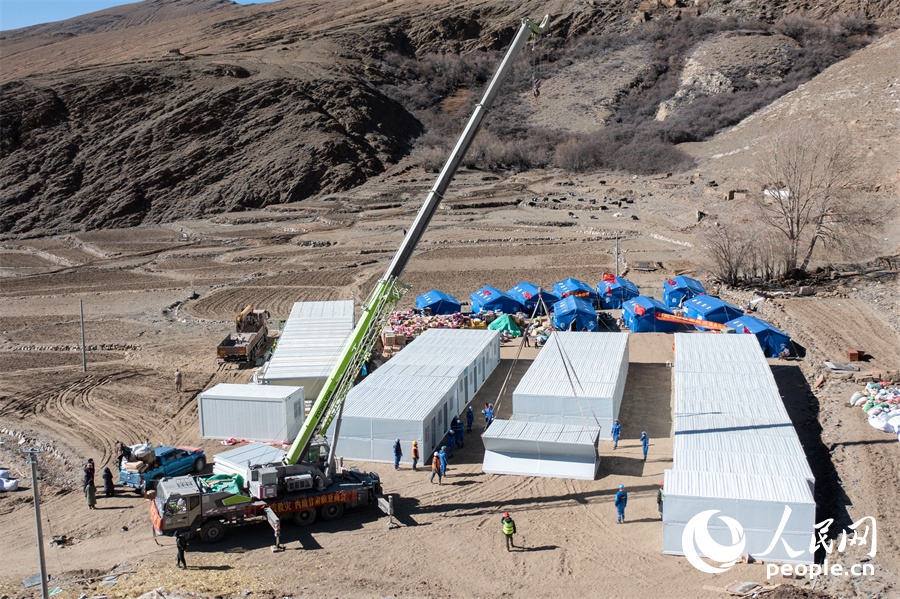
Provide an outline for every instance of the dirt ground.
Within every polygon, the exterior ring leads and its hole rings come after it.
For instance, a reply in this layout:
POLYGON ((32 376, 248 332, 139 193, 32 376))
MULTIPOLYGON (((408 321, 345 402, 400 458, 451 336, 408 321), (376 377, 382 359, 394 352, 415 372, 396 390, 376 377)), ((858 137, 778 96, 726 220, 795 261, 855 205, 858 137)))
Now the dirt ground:
MULTIPOLYGON (((467 436, 442 486, 428 483, 428 473, 359 463, 382 474, 385 491, 397 496, 400 528, 390 531, 377 509, 348 512, 338 523, 283 528, 287 552, 273 555, 271 531, 265 526, 246 528, 216 546, 191 545, 186 572, 176 569, 173 541, 152 537, 146 500, 126 491, 88 511, 80 492, 81 464, 91 456, 101 469, 110 464, 114 442, 201 445, 211 456, 228 448, 199 437, 196 395, 216 382, 247 382, 253 368, 215 364, 214 345, 227 334, 234 313, 250 301, 269 310, 277 324, 298 300, 355 299, 358 307, 394 252, 432 178, 426 173, 408 172, 386 177, 381 185, 403 187, 411 198, 387 208, 365 189, 335 198, 338 207, 309 203, 174 225, 10 242, 0 250, 0 463, 21 479, 21 490, 0 495, 0 525, 5 543, 0 558, 0 596, 39 597, 39 587, 23 588, 22 581, 38 571, 30 476, 21 448, 41 445, 41 494, 44 538, 65 537, 59 544, 47 544, 46 564, 61 599, 85 596, 134 597, 159 587, 213 597, 613 597, 646 598, 717 597, 703 587, 747 581, 766 583, 765 565, 741 563, 719 577, 698 572, 683 558, 661 555, 661 525, 654 499, 663 471, 672 464, 670 335, 631 334, 629 375, 621 413, 625 440, 614 453, 604 432, 598 480, 578 481, 482 474, 483 448, 477 435, 467 436), (498 522, 505 509, 517 519, 519 550, 507 554, 498 522), (611 497, 620 482, 629 490, 628 523, 617 526, 611 497), (88 371, 81 369, 79 299, 84 308, 88 371), (645 429, 651 437, 650 460, 642 463, 637 437, 645 429), (184 393, 174 392, 173 371, 184 372, 184 393), (101 578, 119 572, 112 586, 101 578)), ((524 280, 548 285, 570 275, 593 283, 614 266, 615 236, 620 237, 620 269, 647 294, 660 297, 664 278, 681 272, 704 278, 693 245, 694 210, 713 200, 685 180, 582 177, 544 172, 497 181, 474 171, 458 176, 453 200, 468 206, 439 211, 402 279, 414 287, 400 305, 410 307, 418 294, 435 287, 464 299, 484 283, 506 289, 524 280), (606 197, 635 197, 621 212, 639 214, 639 220, 613 216, 588 202, 606 197), (648 262, 656 271, 633 270, 637 262, 648 262), (534 207, 515 202, 536 199, 534 207)), ((861 384, 832 377, 812 390, 825 359, 845 362, 844 349, 861 344, 872 357, 861 369, 886 372, 900 368, 900 292, 895 274, 838 278, 815 296, 766 299, 759 311, 807 349, 804 361, 772 361, 772 367, 815 474, 820 517, 844 526, 866 515, 877 518, 876 575, 858 579, 768 580, 793 587, 780 596, 884 597, 895 596, 900 568, 900 523, 894 506, 900 489, 896 438, 872 429, 846 399, 861 384)), ((500 417, 509 417, 512 391, 538 350, 526 348, 515 364, 516 346, 503 347, 501 363, 473 403, 496 402, 500 417), (505 394, 497 396, 509 368, 514 369, 505 394)), ((721 288, 722 297, 745 304, 751 292, 721 288)), ((848 565, 862 556, 846 551, 848 565)))

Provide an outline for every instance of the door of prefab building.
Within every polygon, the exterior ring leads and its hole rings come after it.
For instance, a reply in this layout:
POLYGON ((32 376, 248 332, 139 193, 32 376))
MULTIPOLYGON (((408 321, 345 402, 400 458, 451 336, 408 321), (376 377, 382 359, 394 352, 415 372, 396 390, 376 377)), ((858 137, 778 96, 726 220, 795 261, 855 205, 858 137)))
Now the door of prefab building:
POLYGON ((432 452, 434 451, 439 438, 438 435, 438 431, 437 416, 433 416, 431 420, 431 428, 430 439, 426 439, 426 446, 430 447, 432 452))

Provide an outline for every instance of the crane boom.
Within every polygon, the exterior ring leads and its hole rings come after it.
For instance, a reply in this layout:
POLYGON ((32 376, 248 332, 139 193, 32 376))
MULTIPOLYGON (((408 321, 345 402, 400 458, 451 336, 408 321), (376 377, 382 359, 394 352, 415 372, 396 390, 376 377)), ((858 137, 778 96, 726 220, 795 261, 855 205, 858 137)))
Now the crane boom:
POLYGON ((549 23, 549 14, 538 25, 525 17, 497 71, 489 83, 480 103, 476 107, 454 148, 387 269, 372 291, 363 308, 361 316, 343 349, 337 362, 305 420, 296 438, 284 459, 285 464, 297 463, 306 453, 314 436, 327 428, 339 410, 376 342, 381 323, 409 287, 398 280, 438 207, 463 158, 468 150, 513 63, 530 36, 545 34, 549 23))

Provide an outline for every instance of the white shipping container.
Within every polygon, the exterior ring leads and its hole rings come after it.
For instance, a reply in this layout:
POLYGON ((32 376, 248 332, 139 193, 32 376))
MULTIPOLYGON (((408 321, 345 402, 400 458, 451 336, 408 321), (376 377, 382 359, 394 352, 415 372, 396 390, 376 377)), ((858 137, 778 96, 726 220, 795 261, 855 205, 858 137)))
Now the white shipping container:
POLYGON ((521 422, 495 419, 482 436, 485 449, 483 468, 484 473, 590 480, 594 480, 599 466, 598 445, 600 428, 554 424, 521 422))
POLYGON ((302 387, 257 385, 221 383, 197 395, 201 437, 211 439, 235 438, 269 442, 292 440, 298 433, 304 419, 304 391, 302 387))

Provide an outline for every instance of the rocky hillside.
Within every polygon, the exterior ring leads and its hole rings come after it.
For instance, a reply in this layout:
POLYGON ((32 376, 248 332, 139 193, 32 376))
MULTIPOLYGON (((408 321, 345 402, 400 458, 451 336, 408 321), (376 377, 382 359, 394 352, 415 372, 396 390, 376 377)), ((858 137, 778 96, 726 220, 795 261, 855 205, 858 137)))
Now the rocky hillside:
MULTIPOLYGON (((513 7, 501 2, 396 0, 390 3, 314 2, 307 0, 283 0, 269 4, 239 6, 224 0, 146 0, 70 20, 2 33, 0 44, 0 235, 39 235, 158 222, 295 201, 356 186, 406 156, 426 127, 410 108, 385 94, 384 57, 390 55, 413 57, 434 53, 500 49, 508 42, 522 14, 537 17, 548 11, 554 18, 551 47, 560 48, 579 39, 607 32, 626 32, 656 19, 735 18, 773 21, 800 9, 804 4, 701 0, 688 6, 673 0, 634 2, 524 2, 513 7)), ((710 62, 732 60, 736 54, 719 45, 698 52, 679 92, 659 101, 665 117, 689 101, 698 81, 715 88, 716 81, 705 76, 710 62)), ((859 10, 872 20, 888 27, 900 16, 900 1, 862 2, 847 0, 817 8, 814 17, 859 10)), ((793 40, 775 37, 758 52, 747 53, 765 76, 793 40)), ((628 76, 608 93, 615 99, 641 78, 628 76)), ((569 122, 564 111, 543 126, 563 131, 569 122)), ((650 52, 633 65, 636 74, 645 71, 652 59, 650 52)), ((602 128, 603 117, 585 121, 602 128)), ((746 65, 730 65, 732 72, 746 65)))

